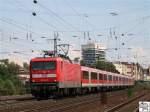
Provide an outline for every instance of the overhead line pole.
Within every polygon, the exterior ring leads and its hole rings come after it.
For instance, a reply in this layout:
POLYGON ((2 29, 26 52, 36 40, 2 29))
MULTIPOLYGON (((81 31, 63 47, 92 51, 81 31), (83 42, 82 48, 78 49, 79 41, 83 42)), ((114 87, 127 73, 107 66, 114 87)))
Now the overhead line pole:
POLYGON ((54 32, 54 57, 58 56, 57 55, 57 40, 59 40, 58 37, 58 33, 54 32))
POLYGON ((58 56, 57 55, 57 48, 58 44, 57 46, 57 40, 61 40, 58 38, 58 32, 54 32, 54 38, 52 39, 47 39, 49 40, 53 40, 54 42, 54 57, 58 56))

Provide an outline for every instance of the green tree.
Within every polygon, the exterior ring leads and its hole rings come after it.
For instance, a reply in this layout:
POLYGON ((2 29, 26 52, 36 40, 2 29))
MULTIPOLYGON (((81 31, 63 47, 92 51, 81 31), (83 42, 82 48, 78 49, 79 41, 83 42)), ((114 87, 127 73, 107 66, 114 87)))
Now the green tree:
POLYGON ((7 65, 8 69, 8 72, 14 75, 17 75, 19 72, 19 66, 13 62, 11 62, 7 65))
POLYGON ((9 74, 7 65, 3 64, 0 64, 0 76, 2 77, 7 74, 8 75, 9 74))
POLYGON ((82 60, 81 59, 80 64, 81 66, 85 66, 86 65, 84 61, 82 60))
POLYGON ((23 64, 23 69, 24 67, 25 71, 29 71, 29 64, 25 62, 23 64))
POLYGON ((25 93, 26 89, 24 84, 23 86, 23 84, 19 79, 18 75, 19 71, 19 66, 13 62, 8 63, 10 62, 7 60, 0 60, 1 61, 0 66, 0 95, 10 95, 17 94, 21 94, 25 93))
POLYGON ((8 79, 6 80, 5 80, 4 84, 4 88, 2 89, 4 89, 6 94, 11 95, 15 94, 16 92, 15 86, 14 85, 12 81, 8 79))
POLYGON ((4 82, 1 78, 0 80, 0 95, 1 95, 5 92, 3 91, 4 89, 4 82))
POLYGON ((0 61, 0 62, 5 63, 3 64, 8 65, 9 64, 9 60, 7 59, 3 59, 1 60, 0 61))
POLYGON ((94 63, 91 67, 92 67, 103 70, 116 73, 120 73, 116 70, 116 67, 110 62, 102 61, 98 61, 94 63))

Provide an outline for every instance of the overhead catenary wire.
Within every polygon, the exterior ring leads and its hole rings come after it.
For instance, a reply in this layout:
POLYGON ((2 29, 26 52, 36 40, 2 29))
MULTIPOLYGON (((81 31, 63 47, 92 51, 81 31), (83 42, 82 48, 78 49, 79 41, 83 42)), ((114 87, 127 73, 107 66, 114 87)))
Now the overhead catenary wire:
POLYGON ((33 38, 31 37, 33 33, 34 34, 38 36, 38 38, 41 38, 43 35, 40 33, 38 33, 34 31, 30 31, 29 35, 27 32, 27 28, 25 27, 28 26, 21 23, 17 23, 15 20, 8 18, 4 17, 0 17, 0 21, 1 21, 10 25, 19 29, 20 30, 21 30, 28 34, 28 39, 30 37, 31 40, 33 38))
MULTIPOLYGON (((16 27, 19 29, 20 29, 26 32, 27 28, 26 30, 26 26, 27 25, 19 24, 15 21, 9 18, 0 18, 1 21, 16 27)), ((30 32, 33 33, 38 34, 32 31, 30 32)), ((18 45, 20 46, 24 45, 22 44, 18 45)), ((48 24, 47 22, 46 24, 48 24)), ((41 37, 41 36, 40 35, 40 37, 41 37)), ((5 43, 6 43, 6 42, 5 41, 5 43)), ((10 43, 9 42, 9 44, 10 44, 10 43)), ((33 43, 32 42, 32 44, 33 44, 33 43)), ((38 44, 39 44, 39 43, 38 42, 38 44)), ((15 45, 16 45, 16 44, 15 43, 15 45)), ((27 47, 27 46, 26 45, 26 47, 27 47)), ((28 45, 28 47, 29 47, 29 46, 28 45)))
MULTIPOLYGON (((6 18, 0 18, 0 20, 11 25, 12 25, 18 28, 18 29, 20 29, 26 32, 26 28, 23 27, 23 26, 17 24, 12 22, 12 19, 9 19, 8 18, 6 19, 6 18), (9 20, 11 20, 10 22, 9 20)), ((20 43, 20 42, 19 43, 15 43, 13 42, 13 43, 9 41, 5 41, 3 40, 3 41, 1 41, 1 42, 5 43, 4 45, 6 45, 7 42, 9 45, 8 45, 8 48, 11 45, 11 43, 18 46, 24 46, 25 48, 24 49, 28 48, 29 47, 29 45, 25 45, 23 43, 20 43)), ((20 41, 25 41, 25 39, 21 39, 20 37, 18 40, 20 41)), ((45 45, 45 43, 35 43, 36 45, 43 44, 45 45)), ((27 42, 27 44, 31 44, 31 43, 29 43, 29 41, 27 42)), ((35 44, 32 42, 32 45, 35 44)), ((34 32, 32 32, 33 34, 34 32)), ((15 42, 16 40, 14 40, 15 42)), ((10 37, 11 38, 11 37, 10 37)), ((13 37, 12 38, 13 38, 13 37)), ((12 39, 11 40, 12 40, 12 39)))
MULTIPOLYGON (((16 10, 17 12, 21 12, 21 11, 23 12, 27 10, 23 10, 24 8, 23 7, 25 6, 22 4, 18 0, 4 0, 7 1, 10 4, 19 10, 16 10), (17 3, 18 5, 17 7, 16 4, 13 3, 17 3), (15 1, 15 2, 14 2, 15 1), (16 7, 15 6, 16 6, 16 7)), ((6 12, 11 11, 12 12, 13 10, 9 10, 9 9, 1 10, 1 11, 6 11, 6 12)))
MULTIPOLYGON (((66 4, 66 6, 69 6, 76 15, 82 18, 82 17, 81 13, 80 15, 79 13, 75 8, 71 6, 69 2, 66 0, 64 0, 66 4)), ((86 19, 85 19, 90 26, 92 27, 92 31, 93 31, 94 25, 90 23, 87 19, 88 18, 86 15, 83 15, 86 19)), ((89 33, 89 31, 86 31, 88 36, 88 39, 91 40, 89 33)), ((94 37, 94 36, 93 35, 93 37, 94 37)))
MULTIPOLYGON (((66 6, 70 7, 74 12, 76 15, 81 17, 84 16, 86 17, 86 15, 83 15, 79 14, 79 13, 75 8, 71 6, 69 2, 66 0, 64 0, 66 4, 66 6)), ((86 20, 91 27, 95 27, 94 26, 90 21, 86 20)), ((88 15, 87 14, 87 16, 88 16, 88 15)))
MULTIPOLYGON (((123 37, 127 36, 128 34, 129 33, 130 33, 134 30, 138 28, 141 28, 139 27, 138 26, 143 23, 139 22, 143 20, 144 17, 144 20, 148 20, 150 18, 149 14, 148 16, 145 16, 141 18, 141 17, 134 22, 137 22, 137 24, 136 24, 129 29, 129 27, 127 32, 126 30, 126 32, 119 35, 117 35, 117 37, 122 35, 123 35, 123 37)), ((129 38, 128 40, 124 40, 123 43, 126 43, 132 40, 133 39, 135 38, 129 38)), ((137 33, 136 34, 136 35, 141 33, 141 31, 137 33)), ((141 30, 144 31, 146 29, 141 30)), ((135 35, 134 33, 133 35, 135 35)), ((116 34, 115 35, 116 37, 116 34)), ((122 37, 120 37, 120 38, 121 38, 122 37)), ((124 39, 125 39, 125 38, 124 37, 124 39)))
MULTIPOLYGON (((51 29, 55 31, 56 30, 57 32, 57 27, 43 19, 43 18, 39 16, 38 19, 39 17, 39 21, 40 20, 44 23, 54 29, 51 29)), ((38 16, 38 15, 37 14, 37 16, 38 16)))
MULTIPOLYGON (((21 2, 17 0, 17 3, 23 7, 24 7, 24 9, 30 9, 28 7, 25 6, 21 2)), ((120 25, 120 26, 124 26, 124 25, 120 25)), ((65 31, 61 31, 61 32, 65 32, 65 31)), ((69 32, 69 31, 66 31, 66 32, 69 32)), ((92 32, 92 31, 89 31, 89 32, 92 32)), ((71 30, 70 32, 72 32, 71 30)), ((30 10, 30 11, 32 11, 30 10)), ((16 0, 15 0, 16 1, 16 0)), ((45 22, 46 23, 46 22, 45 22)), ((117 27, 117 26, 116 26, 117 27)))
POLYGON ((132 30, 136 30, 134 29, 139 27, 136 26, 143 23, 139 22, 140 21, 144 19, 145 20, 146 20, 150 19, 150 16, 145 16, 141 18, 140 18, 138 22, 137 24, 124 33, 125 34, 126 34, 132 31, 132 30))
MULTIPOLYGON (((143 24, 138 22, 137 24, 130 29, 123 34, 125 34, 129 33, 134 30, 138 28, 141 28, 136 26, 139 26, 139 24, 143 24)), ((146 30, 144 29, 136 33, 136 35, 140 34, 144 31, 146 30)), ((132 40, 133 39, 135 38, 129 38, 129 39, 125 41, 123 41, 127 43, 128 42, 132 40)), ((150 19, 150 15, 148 19, 147 17, 147 20, 150 19)), ((147 25, 147 27, 148 27, 148 26, 147 25)))
MULTIPOLYGON (((44 24, 48 25, 50 28, 52 28, 52 30, 56 30, 58 28, 49 22, 40 17, 39 15, 36 15, 38 19, 40 20, 41 22, 43 22, 44 24)), ((31 13, 32 13, 33 16, 33 13, 35 13, 36 14, 35 12, 33 12, 33 10, 31 8, 25 5, 22 4, 20 1, 16 0, 14 2, 16 2, 18 4, 19 7, 23 9, 27 9, 28 10, 28 12, 31 12, 29 13, 31 15, 31 13), (32 12, 33 12, 33 13, 32 12)))
MULTIPOLYGON (((26 25, 25 25, 18 23, 12 19, 8 18, 5 17, 5 18, 0 17, 0 21, 4 22, 10 25, 14 26, 19 29, 20 29, 25 32, 27 32, 27 30, 26 25)), ((36 35, 41 37, 42 35, 39 33, 32 31, 31 32, 31 33, 36 34, 36 35)))
POLYGON ((150 15, 145 15, 147 16, 143 16, 132 20, 127 23, 123 22, 124 23, 113 26, 113 28, 120 28, 124 27, 128 25, 134 24, 135 22, 139 22, 140 21, 144 19, 142 18, 146 18, 146 19, 150 18, 150 15))
POLYGON ((62 17, 57 14, 57 13, 52 10, 53 9, 48 8, 39 2, 37 4, 44 9, 47 10, 48 14, 51 16, 52 13, 58 20, 59 21, 61 21, 73 29, 77 31, 81 31, 79 29, 72 24, 67 21, 62 17))
MULTIPOLYGON (((21 3, 22 2, 18 0, 14 0, 18 5, 19 7, 23 9, 23 8, 26 9, 30 9, 30 8, 21 3)), ((121 26, 119 27, 123 27, 125 25, 121 25, 117 26, 114 27, 118 27, 121 26)), ((39 3, 38 1, 37 3, 39 3)), ((30 10, 30 11, 31 11, 32 10, 30 10)), ((133 22, 133 21, 132 20, 132 22, 133 22)), ((107 29, 108 29, 108 28, 107 27, 107 29)), ((62 32, 63 32, 63 31, 62 30, 62 32)), ((68 32, 69 32, 69 31, 68 30, 68 32)))
MULTIPOLYGON (((30 44, 27 43, 26 44, 21 44, 20 42, 14 41, 15 42, 3 41, 5 44, 4 45, 7 48, 13 48, 14 46, 16 52, 24 53, 25 52, 25 53, 30 53, 31 55, 34 51, 37 51, 37 47, 36 46, 39 45, 39 43, 38 44, 34 44, 34 48, 32 43, 32 47, 31 46, 29 46, 30 44), (17 47, 17 46, 21 46, 21 47, 17 47), (20 48, 22 48, 20 49, 20 48), (6 46, 7 46, 7 47, 6 46), (18 49, 18 50, 17 50, 18 49), (23 50, 24 49, 24 50, 23 50), (23 50, 23 51, 22 50, 23 50)), ((38 51, 40 51, 40 53, 37 54, 39 54, 42 53, 42 50, 40 48, 38 48, 38 51)), ((8 52, 11 51, 11 52, 15 50, 11 49, 8 52)), ((45 45, 44 43, 40 43, 40 44, 44 44, 45 45)), ((4 50, 7 51, 7 49, 4 50)), ((4 54, 4 53, 3 54, 4 54)), ((20 55, 21 55, 21 54, 20 55)))

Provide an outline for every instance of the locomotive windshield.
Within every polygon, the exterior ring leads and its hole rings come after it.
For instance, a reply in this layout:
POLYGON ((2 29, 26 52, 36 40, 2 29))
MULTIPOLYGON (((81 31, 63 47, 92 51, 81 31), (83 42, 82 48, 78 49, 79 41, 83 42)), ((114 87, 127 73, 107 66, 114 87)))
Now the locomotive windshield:
POLYGON ((32 70, 52 70, 56 69, 56 62, 54 61, 45 61, 41 62, 32 62, 31 65, 32 70))

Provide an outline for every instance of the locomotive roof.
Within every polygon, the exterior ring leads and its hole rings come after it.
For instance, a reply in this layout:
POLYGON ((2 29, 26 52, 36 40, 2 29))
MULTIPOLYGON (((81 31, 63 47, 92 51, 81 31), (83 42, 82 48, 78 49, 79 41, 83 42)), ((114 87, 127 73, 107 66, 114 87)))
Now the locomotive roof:
POLYGON ((37 57, 30 60, 33 61, 65 61, 69 63, 72 63, 68 60, 60 57, 37 57))
POLYGON ((59 57, 37 57, 30 60, 33 61, 61 61, 63 59, 59 57))

